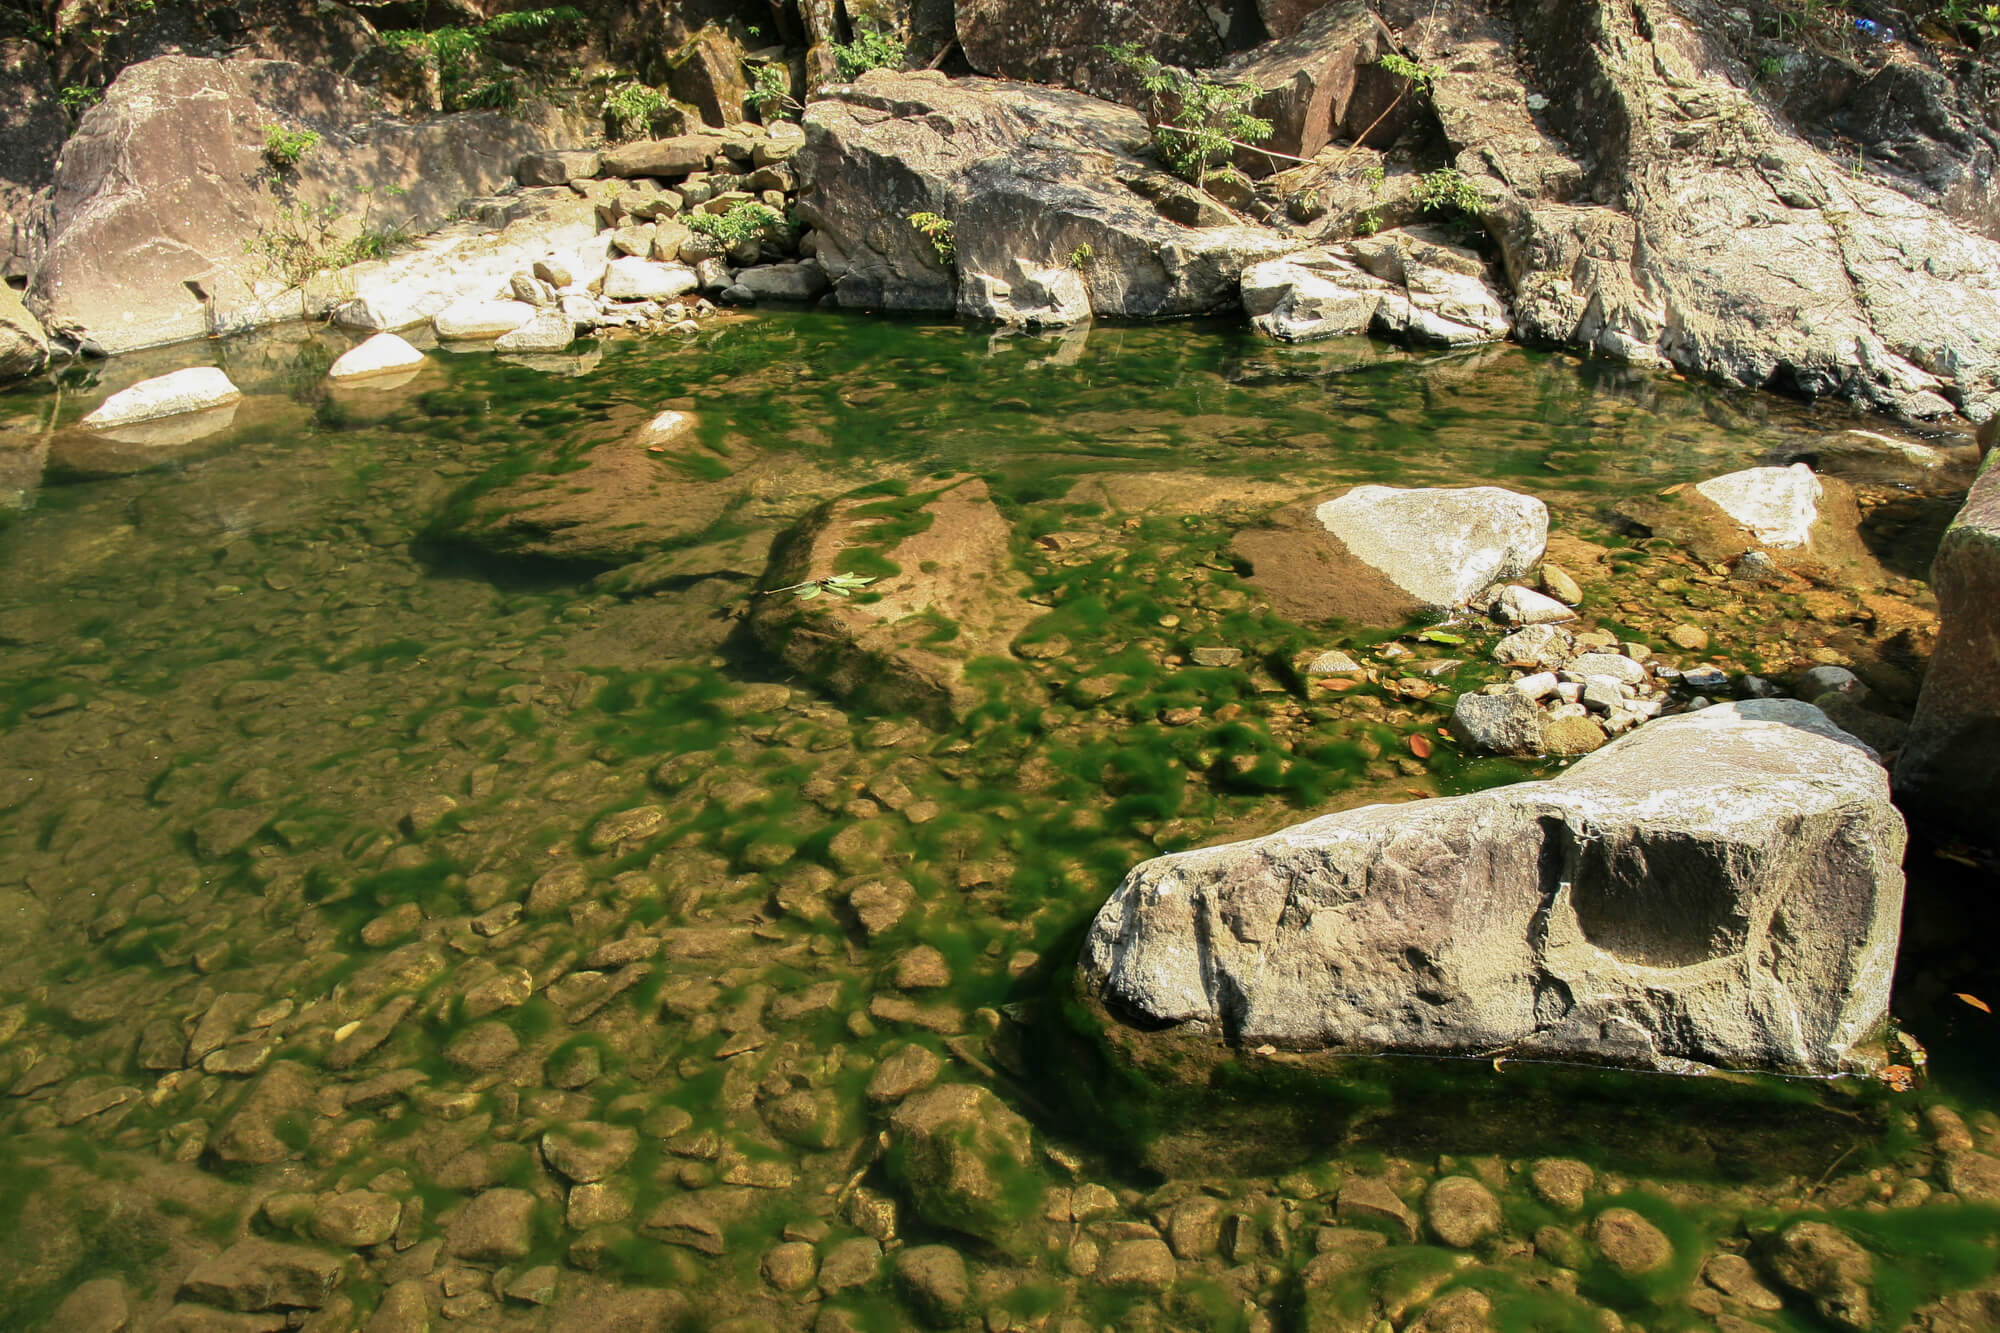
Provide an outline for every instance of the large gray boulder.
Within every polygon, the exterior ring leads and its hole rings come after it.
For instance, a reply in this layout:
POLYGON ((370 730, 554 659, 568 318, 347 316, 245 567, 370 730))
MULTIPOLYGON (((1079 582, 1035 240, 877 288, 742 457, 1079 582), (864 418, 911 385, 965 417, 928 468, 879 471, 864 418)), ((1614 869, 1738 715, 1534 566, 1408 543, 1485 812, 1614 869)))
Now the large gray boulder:
POLYGON ((1093 921, 1080 964, 1083 983, 1114 1011, 1151 1023, 1198 1024, 1231 1042, 1309 1049, 1538 1056, 1683 1070, 1691 1063, 1823 1074, 1857 1066, 1886 1015, 1902 905, 1904 829, 1876 756, 1804 702, 1772 699, 1723 705, 1655 722, 1582 761, 1560 777, 1442 800, 1341 811, 1256 840, 1162 857, 1134 868, 1093 921))
POLYGON ((802 182, 799 212, 817 232, 817 253, 842 306, 895 310, 957 311, 975 317, 1063 322, 1079 317, 1074 296, 1080 290, 1093 314, 1144 317, 1187 315, 1236 306, 1243 268, 1297 247, 1272 229, 1244 223, 1137 156, 1149 139, 1145 122, 1131 110, 1069 91, 979 79, 950 80, 934 72, 896 74, 877 71, 811 105, 805 117, 807 141, 794 160, 802 182), (950 220, 953 263, 908 220, 918 212, 950 220), (1073 270, 1076 281, 1051 282, 1051 270, 1073 270), (1168 214, 1220 226, 1171 221, 1168 214))
POLYGON ((109 354, 302 316, 305 301, 265 251, 272 239, 294 235, 319 244, 321 214, 329 218, 323 242, 337 246, 370 227, 426 232, 454 214, 465 200, 508 185, 522 155, 560 144, 576 132, 561 113, 530 103, 511 113, 463 113, 413 122, 385 115, 371 94, 335 73, 280 61, 223 61, 175 55, 126 68, 81 121, 56 161, 52 185, 33 213, 29 252, 34 268, 26 300, 50 331, 109 354), (317 131, 321 141, 282 175, 263 159, 266 125, 317 131))
POLYGON ((1419 229, 1392 231, 1332 248, 1301 251, 1247 267, 1241 279, 1241 300, 1254 328, 1281 341, 1296 342, 1372 332, 1413 342, 1457 346, 1497 341, 1506 337, 1511 327, 1504 300, 1486 279, 1486 266, 1476 253, 1419 229))
POLYGON ((1993 840, 1994 794, 2000 791, 2000 463, 1990 454, 1960 513, 1947 530, 1931 569, 1931 584, 1939 602, 1939 637, 1896 768, 1898 796, 1913 810, 1940 817, 1987 841, 1993 840))
POLYGON ((1674 366, 1729 383, 1843 397, 1913 419, 1960 411, 1979 421, 2000 407, 2000 246, 1934 209, 1901 172, 1856 169, 1824 152, 1772 109, 1749 64, 1726 46, 1731 25, 1649 7, 1642 22, 1634 0, 1561 0, 1510 8, 1517 30, 1497 11, 1456 5, 1420 13, 1403 34, 1418 57, 1450 66, 1430 93, 1454 165, 1485 193, 1482 219, 1498 243, 1515 291, 1518 331, 1525 340, 1577 344, 1627 361, 1674 366))

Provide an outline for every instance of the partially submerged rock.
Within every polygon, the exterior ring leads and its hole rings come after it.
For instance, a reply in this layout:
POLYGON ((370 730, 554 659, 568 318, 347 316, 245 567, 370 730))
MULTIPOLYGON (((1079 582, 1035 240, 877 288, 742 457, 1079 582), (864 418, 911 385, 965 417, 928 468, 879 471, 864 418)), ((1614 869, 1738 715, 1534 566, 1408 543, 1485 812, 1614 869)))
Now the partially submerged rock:
POLYGON ((1699 483, 1694 489, 1767 548, 1784 549, 1805 547, 1819 515, 1818 501, 1822 492, 1821 482, 1804 463, 1796 463, 1788 467, 1760 467, 1735 472, 1699 483))
POLYGON ((236 402, 242 395, 221 369, 214 367, 194 367, 148 379, 111 395, 78 423, 85 428, 102 429, 127 425, 224 406, 236 402))
POLYGON ((1027 583, 1013 567, 1010 527, 990 500, 984 481, 972 479, 947 483, 927 495, 887 500, 848 497, 820 507, 775 544, 763 586, 783 590, 857 569, 855 549, 873 546, 894 569, 853 598, 830 595, 801 600, 790 591, 760 593, 749 621, 759 640, 791 666, 820 680, 838 696, 866 707, 913 714, 938 727, 962 718, 984 698, 966 679, 966 662, 978 655, 1004 655, 1015 635, 1038 613, 1023 597, 1027 583), (897 534, 885 543, 878 533, 897 534))
POLYGON ((1305 250, 1247 267, 1242 276, 1242 302, 1254 328, 1281 341, 1295 342, 1372 332, 1413 342, 1460 346, 1505 339, 1512 326, 1503 299, 1486 279, 1484 262, 1472 251, 1415 231, 1385 233, 1332 249, 1305 250))
POLYGON ((1938 639, 1896 767, 1897 794, 1911 809, 1943 819, 1988 840, 1992 838, 1994 793, 2000 792, 2000 467, 1990 455, 1964 506, 1944 535, 1930 573, 1940 613, 1938 639))
POLYGON ((1307 621, 1336 620, 1366 625, 1390 625, 1463 607, 1497 582, 1524 574, 1539 559, 1547 540, 1547 510, 1540 500, 1498 487, 1409 489, 1364 484, 1315 506, 1282 508, 1261 524, 1238 532, 1231 551, 1251 566, 1251 580, 1286 616, 1307 621))
POLYGON ((1724 705, 1650 724, 1554 778, 1444 800, 1343 811, 1249 842, 1165 856, 1135 868, 1095 918, 1079 966, 1084 985, 1115 1011, 1152 1023, 1197 1023, 1232 1042, 1334 1050, 1543 1056, 1679 1070, 1693 1063, 1823 1074, 1867 1064, 1865 1045, 1884 1021, 1899 929, 1904 831, 1875 758, 1808 704, 1773 699, 1724 705))
POLYGON ((395 333, 384 332, 376 334, 342 354, 327 371, 331 380, 351 382, 386 375, 403 375, 420 367, 425 361, 424 354, 395 333))

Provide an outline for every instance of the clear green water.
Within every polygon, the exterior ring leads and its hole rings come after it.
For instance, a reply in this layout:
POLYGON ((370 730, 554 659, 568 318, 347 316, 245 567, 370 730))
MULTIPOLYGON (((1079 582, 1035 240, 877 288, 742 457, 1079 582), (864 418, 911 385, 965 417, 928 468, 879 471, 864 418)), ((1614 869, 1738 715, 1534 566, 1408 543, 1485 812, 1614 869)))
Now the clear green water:
MULTIPOLYGON (((273 1226, 257 1209, 271 1192, 377 1187, 425 1213, 342 1284, 357 1323, 476 1187, 525 1186, 540 1197, 529 1264, 565 1263, 564 1282, 666 1286, 697 1297, 696 1327, 738 1316, 809 1327, 821 1310, 764 1282, 758 1263, 787 1227, 857 1236, 852 1197, 898 1199, 897 1236, 961 1247, 990 1325, 1370 1327, 1404 1287, 1478 1286, 1505 1330, 1591 1328, 1606 1308, 1653 1328, 1711 1327, 1689 1297, 1703 1255, 1803 1206, 1841 1218, 1897 1276, 1877 1287, 1882 1323, 1992 1270, 1995 1215, 1975 1206, 1863 1212, 1930 1160, 1915 1109, 1857 1091, 1372 1060, 1327 1079, 1254 1064, 1197 1094, 1120 1069, 1068 1002, 1067 961, 1091 912, 1134 861, 1361 802, 1468 790, 1535 770, 1409 748, 1445 711, 1400 689, 1313 693, 1287 667, 1300 650, 1372 651, 1392 635, 1290 623, 1257 598, 1228 558, 1231 533, 1275 506, 1345 482, 1502 483, 1543 496, 1561 533, 1601 544, 1618 581, 1586 605, 1603 626, 1644 638, 1697 609, 1726 661, 1780 671, 1809 638, 1897 672, 1893 651, 1783 598, 1750 605, 1685 579, 1702 572, 1615 521, 1617 505, 1852 423, 1778 403, 1519 349, 1420 355, 1360 342, 1287 350, 1223 326, 1107 327, 1057 340, 999 336, 961 326, 769 314, 723 326, 694 345, 611 344, 586 374, 446 353, 407 388, 329 395, 319 379, 338 346, 301 333, 209 348, 249 395, 228 430, 166 451, 107 450, 61 430, 113 387, 188 362, 183 348, 0 398, 10 479, 46 444, 47 473, 0 529, 0 1212, 24 1238, 0 1264, 0 1326, 38 1328, 79 1281, 116 1273, 156 1313, 203 1250, 273 1226), (1021 641, 1067 640, 1063 654, 975 664, 994 701, 951 732, 844 709, 758 651, 739 624, 771 537, 819 500, 871 487, 886 501, 966 472, 988 479, 1037 610, 1021 641), (1011 1194, 1029 1238, 995 1248, 925 1220, 874 1145, 885 1115, 864 1093, 878 1061, 913 1041, 1026 1114, 1046 1148, 1011 1194), (659 459, 705 507, 638 571, 494 556, 466 537, 482 507, 524 475, 561 477, 668 405, 696 412, 700 431, 659 459), (1344 1170, 1415 1180, 1448 1166, 1492 1175, 1507 1224, 1469 1267, 1434 1246, 1395 1245, 1329 1283, 1305 1273, 1344 1170), (1187 1264, 1168 1293, 1107 1289, 1077 1254, 1078 1224, 1041 1220, 1043 1190, 1092 1181, 1118 1191, 1118 1221, 1150 1224, 1198 1185, 1290 1238, 1187 1264), (1560 1152, 1601 1168, 1586 1211, 1635 1206, 1676 1242, 1672 1266, 1634 1279, 1591 1257, 1561 1269, 1529 1244, 1540 1227, 1584 1224, 1533 1199, 1509 1165, 1560 1152), (544 1127, 581 1118, 637 1126, 641 1147, 615 1178, 630 1217, 579 1225, 533 1148, 544 1127), (218 1150, 244 1097, 290 1065, 312 1092, 270 1119, 271 1161, 218 1150), (713 1214, 721 1255, 663 1242, 647 1219, 691 1199, 713 1214), (901 918, 868 933, 847 894, 878 880, 904 887, 901 918), (379 1045, 349 1063, 340 1040, 399 994, 415 1002, 379 1045), (468 1068, 453 1043, 499 1022, 519 1049, 490 1068, 468 1068), (947 985, 899 988, 897 958, 920 943, 943 955, 947 985), (593 950, 634 932, 667 941, 635 966, 583 967, 593 950), (401 1069, 423 1082, 347 1111, 341 1089, 401 1069), (602 820, 656 806, 646 833, 606 847, 602 820), (531 998, 494 1009, 472 994, 518 971, 531 998), (224 1059, 181 1070, 206 1015, 224 1059), (1201 644, 1242 647, 1236 668, 1188 666, 1201 644), (810 1126, 773 1108, 790 1091, 818 1097, 810 1126), (571 892, 530 895, 563 869, 571 892)), ((887 1277, 828 1299, 864 1327, 905 1327, 910 1310, 887 1277)), ((1941 1018, 1940 1081, 1969 1113, 1989 1105, 1977 1030, 1960 1074, 1941 1018)), ((1435 681, 1449 691, 1484 679, 1476 642, 1435 681)), ((537 1307, 506 1299, 467 1318, 533 1328, 537 1307)), ((1764 1327, 1820 1327, 1797 1298, 1764 1327)), ((1420 664, 1453 649, 1411 641, 1420 664)))

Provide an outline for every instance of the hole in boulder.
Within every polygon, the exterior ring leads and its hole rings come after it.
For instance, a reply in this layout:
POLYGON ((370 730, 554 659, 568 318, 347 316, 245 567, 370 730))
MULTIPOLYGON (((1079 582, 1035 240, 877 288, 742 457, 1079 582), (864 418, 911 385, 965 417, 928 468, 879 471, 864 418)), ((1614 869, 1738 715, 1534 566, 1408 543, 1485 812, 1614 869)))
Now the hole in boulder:
POLYGON ((1731 886, 1744 872, 1730 866, 1730 849, 1708 840, 1654 831, 1643 844, 1590 840, 1576 854, 1571 897, 1584 936, 1594 945, 1628 962, 1657 967, 1683 967, 1737 952, 1744 945, 1749 923, 1731 886))

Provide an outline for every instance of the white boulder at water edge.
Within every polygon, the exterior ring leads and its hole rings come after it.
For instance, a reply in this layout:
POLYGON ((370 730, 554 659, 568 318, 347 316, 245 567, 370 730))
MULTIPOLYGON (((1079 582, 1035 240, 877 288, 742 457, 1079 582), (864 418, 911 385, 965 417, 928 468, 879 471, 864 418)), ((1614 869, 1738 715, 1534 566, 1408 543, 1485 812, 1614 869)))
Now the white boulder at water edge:
POLYGON ((108 428, 204 410, 236 402, 242 394, 221 369, 214 367, 193 367, 142 381, 115 393, 82 419, 81 425, 88 428, 108 428))
POLYGON ((1233 1042, 1340 1051, 1539 1056, 1682 1070, 1692 1064, 1826 1074, 1867 1064, 1863 1046, 1885 1023, 1898 939, 1905 832, 1876 755, 1800 700, 1730 703, 1648 724, 1551 780, 1412 804, 1371 806, 1324 816, 1259 839, 1161 857, 1134 868, 1094 919, 1080 964, 1084 984, 1116 1013, 1149 1023, 1193 1024, 1233 1042))
POLYGON ((336 381, 353 381, 377 376, 408 373, 421 366, 426 359, 423 353, 397 334, 385 332, 375 335, 345 352, 329 368, 328 377, 336 381))
POLYGON ((1371 567, 1429 611, 1449 611, 1460 607, 1497 582, 1518 576, 1534 566, 1546 546, 1548 523, 1547 507, 1538 499, 1496 487, 1406 489, 1365 484, 1318 506, 1314 512, 1319 524, 1361 562, 1371 567))

